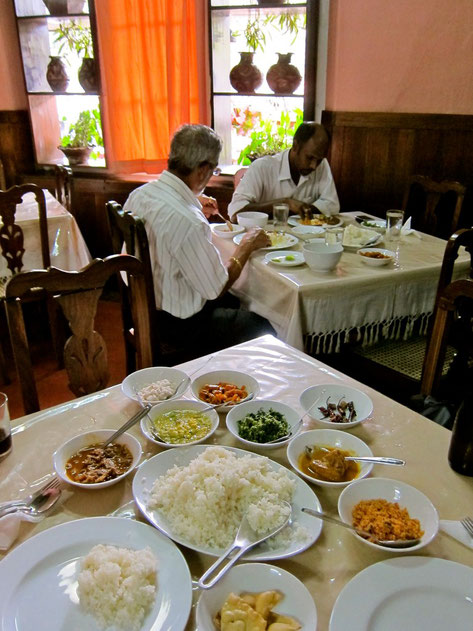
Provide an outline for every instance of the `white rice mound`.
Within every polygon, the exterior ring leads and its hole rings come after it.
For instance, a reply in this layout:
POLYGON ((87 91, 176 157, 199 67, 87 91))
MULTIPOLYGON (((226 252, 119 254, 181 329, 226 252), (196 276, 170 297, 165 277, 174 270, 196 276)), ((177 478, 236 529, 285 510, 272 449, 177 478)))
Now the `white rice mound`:
MULTIPOLYGON (((232 543, 244 514, 252 506, 248 515, 251 527, 257 532, 263 534, 285 520, 289 509, 280 500, 291 502, 296 483, 283 469, 274 470, 266 457, 250 455, 238 457, 231 451, 219 446, 213 446, 208 448, 186 466, 174 466, 167 473, 156 480, 151 491, 148 505, 150 509, 162 512, 171 525, 173 533, 199 547, 224 548, 232 543)), ((287 544, 296 533, 298 537, 307 535, 306 529, 286 527, 277 536, 277 546, 287 544)))
POLYGON ((130 631, 138 631, 155 600, 157 581, 157 560, 149 547, 141 550, 133 550, 100 544, 95 546, 83 560, 78 579, 78 594, 82 608, 93 615, 100 628, 104 629, 112 625, 130 631))

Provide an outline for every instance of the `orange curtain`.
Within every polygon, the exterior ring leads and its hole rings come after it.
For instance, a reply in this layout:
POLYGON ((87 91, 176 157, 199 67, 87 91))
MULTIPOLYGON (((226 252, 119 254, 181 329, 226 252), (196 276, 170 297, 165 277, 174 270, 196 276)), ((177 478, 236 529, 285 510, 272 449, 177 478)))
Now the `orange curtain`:
POLYGON ((107 163, 110 170, 117 173, 145 172, 158 174, 166 167, 170 138, 178 126, 184 123, 210 123, 209 105, 206 0, 97 0, 95 4, 97 17, 102 84, 102 116, 107 148, 107 163))

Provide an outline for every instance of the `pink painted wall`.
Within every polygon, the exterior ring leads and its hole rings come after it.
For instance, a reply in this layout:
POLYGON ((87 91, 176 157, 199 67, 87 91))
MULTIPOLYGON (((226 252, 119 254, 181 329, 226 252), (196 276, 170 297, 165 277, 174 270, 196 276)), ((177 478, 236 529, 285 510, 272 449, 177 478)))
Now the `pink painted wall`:
POLYGON ((25 110, 28 106, 24 85, 14 14, 13 5, 9 0, 0 0, 0 45, 1 49, 0 62, 0 76, 1 80, 0 99, 0 110, 25 110))
POLYGON ((342 111, 364 111, 430 113, 473 114, 473 0, 331 0, 327 78, 326 109, 342 111))

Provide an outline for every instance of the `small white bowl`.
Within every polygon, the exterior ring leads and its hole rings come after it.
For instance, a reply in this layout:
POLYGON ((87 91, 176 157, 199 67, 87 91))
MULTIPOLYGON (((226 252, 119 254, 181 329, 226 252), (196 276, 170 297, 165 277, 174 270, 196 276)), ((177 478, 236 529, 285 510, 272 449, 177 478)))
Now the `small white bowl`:
POLYGON ((421 528, 425 532, 420 541, 417 545, 407 548, 388 548, 369 541, 352 531, 353 535, 359 540, 372 548, 386 552, 399 553, 413 552, 422 548, 431 542, 437 534, 439 526, 439 520, 437 511, 433 504, 424 494, 414 487, 396 480, 385 478, 370 478, 354 482, 344 489, 339 498, 338 505, 338 510, 340 517, 344 522, 352 524, 352 513, 354 506, 362 500, 384 499, 390 502, 397 502, 401 508, 406 508, 411 518, 419 519, 421 528))
POLYGON ((372 451, 365 442, 353 435, 343 431, 328 429, 317 429, 303 432, 294 438, 289 444, 287 448, 287 456, 291 465, 300 475, 311 483, 323 486, 336 487, 344 487, 356 481, 369 475, 373 467, 373 463, 358 463, 360 467, 360 471, 356 478, 349 481, 333 482, 316 478, 308 475, 301 470, 299 466, 299 458, 304 451, 306 446, 311 447, 318 445, 326 447, 334 447, 345 451, 349 451, 351 455, 362 456, 373 456, 372 451))
POLYGON ((364 263, 370 266, 383 266, 391 263, 395 256, 395 253, 389 250, 380 248, 363 248, 357 251, 364 263), (377 252, 382 254, 385 258, 375 258, 365 255, 371 252, 377 252))
POLYGON ((313 241, 304 243, 303 248, 304 257, 307 264, 312 271, 319 272, 328 272, 334 269, 340 260, 343 252, 343 246, 340 244, 332 244, 326 245, 324 241, 320 243, 313 241))
POLYGON ((190 383, 190 379, 186 373, 176 368, 164 367, 149 367, 134 372, 127 376, 123 381, 121 387, 123 394, 131 399, 138 401, 136 392, 149 384, 166 379, 171 383, 174 388, 181 384, 175 394, 166 400, 171 400, 180 398, 188 388, 190 383))
POLYGON ((224 239, 232 239, 236 235, 241 233, 245 231, 245 227, 233 224, 232 225, 232 231, 229 230, 227 224, 223 223, 224 224, 211 224, 211 228, 214 234, 224 239))
POLYGON ((373 405, 371 399, 363 392, 347 385, 333 384, 319 384, 321 385, 311 386, 302 392, 299 399, 301 406, 306 412, 310 409, 309 416, 314 420, 332 429, 344 430, 355 426, 366 420, 371 414, 373 410, 373 405), (356 414, 356 420, 344 423, 335 423, 324 418, 319 409, 320 406, 326 407, 326 402, 330 396, 330 403, 337 403, 342 397, 347 401, 353 401, 356 414), (317 403, 311 407, 318 398, 317 403))
MULTIPOLYGON (((191 385, 191 389, 194 397, 200 401, 199 392, 204 385, 209 384, 217 384, 220 382, 230 383, 240 387, 245 386, 248 395, 252 394, 255 399, 259 392, 259 386, 257 380, 249 374, 243 372, 231 370, 218 370, 203 374, 195 378, 191 385)), ((224 404, 215 409, 220 412, 229 412, 234 406, 224 404)), ((211 404, 206 402, 207 406, 211 404)))
POLYGON ((69 484, 80 488, 94 490, 104 488, 113 485, 120 481, 133 471, 139 462, 142 452, 141 446, 138 440, 130 434, 124 432, 114 443, 119 444, 126 445, 132 454, 133 458, 132 464, 128 470, 119 476, 111 480, 97 483, 86 484, 73 481, 66 474, 65 466, 70 457, 82 449, 92 445, 102 443, 116 431, 115 429, 101 429, 87 432, 76 436, 67 441, 56 450, 53 455, 53 463, 55 471, 61 479, 69 484))
POLYGON ((223 605, 230 593, 240 594, 244 592, 250 592, 254 593, 272 590, 279 591, 284 597, 274 608, 275 612, 293 617, 301 624, 301 631, 314 631, 317 625, 317 610, 312 595, 301 581, 285 570, 265 563, 243 563, 231 568, 227 574, 211 589, 203 590, 198 601, 196 611, 196 620, 199 631, 215 631, 214 618, 223 605))
POLYGON ((140 424, 143 434, 152 442, 162 447, 187 447, 187 446, 201 443, 207 440, 216 430, 219 424, 219 418, 218 414, 214 409, 208 410, 204 413, 211 419, 211 427, 208 433, 203 438, 185 443, 166 443, 154 437, 151 431, 151 422, 159 415, 172 410, 203 410, 209 405, 201 401, 182 399, 180 400, 171 400, 160 403, 156 405, 150 410, 149 415, 151 419, 147 416, 142 419, 140 424))
POLYGON ((237 223, 247 229, 255 226, 264 227, 268 224, 268 216, 266 213, 255 211, 248 211, 246 212, 242 212, 237 214, 237 223))
POLYGON ((259 450, 268 450, 278 448, 288 443, 293 437, 287 438, 286 440, 271 444, 259 443, 242 438, 238 432, 238 421, 243 419, 248 413, 255 413, 261 408, 266 412, 271 409, 284 415, 289 426, 288 434, 298 422, 300 418, 300 414, 295 410, 286 404, 272 400, 252 400, 233 407, 228 414, 226 420, 226 424, 229 431, 241 442, 246 445, 259 450))

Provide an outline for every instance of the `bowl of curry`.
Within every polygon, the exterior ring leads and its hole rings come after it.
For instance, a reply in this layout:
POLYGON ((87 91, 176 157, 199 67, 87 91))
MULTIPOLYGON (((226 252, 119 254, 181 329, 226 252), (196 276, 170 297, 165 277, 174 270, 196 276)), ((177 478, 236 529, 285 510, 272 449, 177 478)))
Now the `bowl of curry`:
POLYGON ((118 482, 128 475, 137 465, 141 457, 142 452, 140 442, 131 435, 127 433, 122 434, 118 439, 104 448, 102 444, 117 430, 111 429, 103 429, 87 432, 73 437, 56 450, 53 455, 53 464, 56 472, 61 479, 70 484, 81 488, 98 489, 110 486, 118 482))

